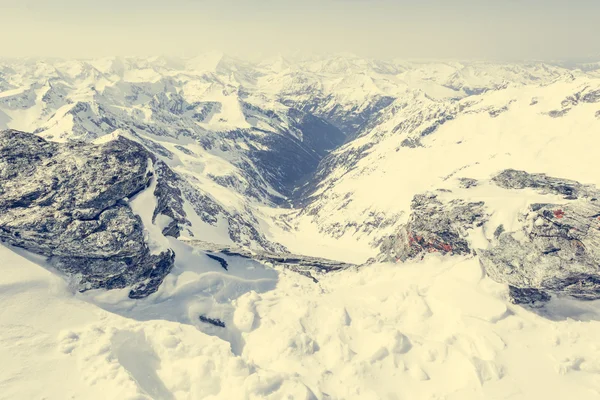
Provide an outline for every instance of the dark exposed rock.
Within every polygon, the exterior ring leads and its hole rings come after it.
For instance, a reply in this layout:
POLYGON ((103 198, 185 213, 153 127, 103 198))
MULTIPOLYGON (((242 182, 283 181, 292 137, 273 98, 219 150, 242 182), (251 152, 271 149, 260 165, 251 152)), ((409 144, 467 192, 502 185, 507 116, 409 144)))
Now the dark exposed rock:
POLYGON ((401 142, 400 146, 402 147, 415 148, 419 147, 423 147, 423 146, 418 138, 406 138, 401 142))
POLYGON ((491 116, 489 117, 495 118, 497 117, 508 110, 509 109, 508 106, 504 106, 502 107, 493 109, 489 111, 488 110, 488 114, 491 116))
POLYGON ((226 327, 225 323, 219 319, 215 318, 210 318, 203 315, 199 315, 199 320, 205 323, 207 323, 217 327, 224 328, 226 327))
POLYGON ((228 264, 226 260, 224 258, 220 257, 210 254, 206 254, 206 256, 218 262, 220 262, 219 263, 223 269, 228 270, 228 264))
POLYGON ((265 250, 275 252, 284 252, 288 250, 280 244, 269 241, 256 227, 260 224, 253 217, 251 211, 244 214, 233 214, 228 212, 207 194, 203 193, 184 179, 179 176, 175 176, 173 184, 180 189, 183 196, 189 203, 197 215, 206 223, 214 226, 218 224, 220 216, 227 219, 228 225, 228 233, 233 242, 248 247, 255 247, 254 244, 265 250))
POLYGON ((523 304, 534 305, 539 303, 543 303, 549 301, 551 297, 548 293, 536 289, 526 288, 517 288, 513 286, 509 286, 509 294, 511 302, 515 304, 523 304))
MULTIPOLYGON (((173 266, 174 253, 169 250, 152 255, 144 240, 144 228, 140 217, 134 214, 126 201, 150 185, 153 174, 148 171, 149 162, 155 158, 140 145, 122 137, 102 145, 94 145, 77 142, 62 144, 48 142, 34 135, 12 130, 0 132, 0 239, 10 244, 47 257, 50 264, 60 271, 77 279, 81 290, 100 288, 109 289, 131 287, 130 298, 144 297, 156 291, 163 279, 173 266)), ((169 204, 168 200, 159 198, 159 203, 169 204)), ((170 208, 162 206, 159 214, 170 208)), ((165 170, 157 169, 157 173, 162 174, 165 170)), ((159 175, 158 183, 165 178, 159 175)))
POLYGON ((505 229, 503 224, 501 224, 495 229, 494 234, 494 238, 498 239, 500 235, 504 232, 505 232, 505 229))
MULTIPOLYGON (((333 272, 355 267, 357 265, 323 258, 292 254, 283 252, 273 253, 262 251, 252 251, 239 247, 225 247, 208 243, 198 240, 184 240, 193 247, 199 248, 206 252, 217 253, 230 257, 239 257, 254 260, 266 264, 282 267, 307 277, 316 283, 320 282, 313 275, 333 272)), ((222 259, 226 264, 226 260, 220 257, 207 253, 207 256, 220 262, 218 259, 222 259)))
POLYGON ((596 189, 572 180, 549 177, 544 174, 531 174, 524 171, 520 171, 511 169, 506 169, 491 179, 493 182, 500 187, 508 189, 517 189, 532 188, 540 191, 546 194, 550 193, 560 195, 577 198, 583 196, 591 196, 596 189))
POLYGON ((156 185, 154 195, 157 200, 157 205, 153 214, 153 224, 159 215, 163 215, 171 218, 171 222, 163 229, 162 233, 166 236, 179 237, 182 226, 187 226, 191 225, 183 208, 184 201, 182 192, 177 186, 178 178, 175 173, 162 162, 158 160, 154 166, 155 171, 158 176, 156 185))
POLYGON ((582 96, 582 101, 588 103, 595 103, 600 102, 600 88, 599 90, 591 91, 582 96))
POLYGON ((183 146, 179 145, 175 145, 174 147, 183 153, 189 156, 196 156, 196 154, 187 148, 183 146))
POLYGON ((587 89, 587 87, 575 93, 574 94, 567 97, 561 102, 562 107, 565 108, 569 107, 576 106, 582 101, 582 96, 583 92, 587 89))
POLYGON ((557 110, 553 110, 548 112, 547 115, 548 115, 553 118, 557 118, 565 116, 571 109, 572 108, 563 108, 565 109, 557 110))

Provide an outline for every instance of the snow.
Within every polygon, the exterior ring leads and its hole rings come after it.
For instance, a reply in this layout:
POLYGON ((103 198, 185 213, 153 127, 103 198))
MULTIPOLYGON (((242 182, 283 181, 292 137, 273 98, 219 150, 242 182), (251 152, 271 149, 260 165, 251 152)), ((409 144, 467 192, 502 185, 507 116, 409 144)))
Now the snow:
POLYGON ((156 174, 154 171, 152 160, 148 159, 147 173, 152 173, 149 185, 128 202, 133 212, 140 217, 144 226, 145 240, 152 254, 159 254, 168 249, 169 247, 168 239, 162 234, 162 229, 168 225, 168 221, 162 220, 153 220, 154 211, 157 205, 157 201, 154 195, 157 183, 156 174))
MULTIPOLYGON (((274 239, 288 248, 292 253, 326 258, 346 262, 359 264, 367 261, 373 254, 373 248, 365 241, 358 242, 354 237, 348 235, 340 238, 336 238, 322 234, 319 230, 318 225, 313 223, 306 219, 301 219, 291 228, 287 223, 282 226, 277 224, 263 224, 262 229, 269 237, 274 239)), ((284 218, 289 211, 276 210, 269 208, 262 208, 261 211, 266 215, 268 219, 279 219, 284 218)))
POLYGON ((495 398, 594 399, 600 397, 600 349, 595 343, 600 331, 598 302, 554 300, 546 316, 507 303, 506 288, 487 279, 476 258, 428 256, 425 261, 401 265, 381 264, 324 276, 318 285, 305 277, 288 271, 273 271, 244 259, 229 258, 232 276, 206 257, 202 264, 192 250, 175 249, 181 261, 157 294, 138 302, 118 298, 118 293, 95 291, 80 294, 71 292, 62 279, 6 247, 0 247, 3 264, 0 297, 0 356, 5 361, 0 371, 0 398, 24 398, 237 399, 323 398, 341 399, 484 399, 495 398), (227 320, 227 329, 203 325, 196 317, 201 313, 227 320))

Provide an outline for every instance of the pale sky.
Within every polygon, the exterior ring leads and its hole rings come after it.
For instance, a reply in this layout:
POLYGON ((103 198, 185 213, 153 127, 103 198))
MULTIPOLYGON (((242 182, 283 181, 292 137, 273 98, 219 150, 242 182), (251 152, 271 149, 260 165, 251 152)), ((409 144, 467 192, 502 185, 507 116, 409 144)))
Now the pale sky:
POLYGON ((600 56, 600 0, 295 0, 0 0, 0 57, 30 56, 89 57, 116 55, 179 55, 190 56, 213 50, 244 57, 294 52, 350 52, 360 56, 378 58, 464 58, 487 59, 550 59, 600 56))

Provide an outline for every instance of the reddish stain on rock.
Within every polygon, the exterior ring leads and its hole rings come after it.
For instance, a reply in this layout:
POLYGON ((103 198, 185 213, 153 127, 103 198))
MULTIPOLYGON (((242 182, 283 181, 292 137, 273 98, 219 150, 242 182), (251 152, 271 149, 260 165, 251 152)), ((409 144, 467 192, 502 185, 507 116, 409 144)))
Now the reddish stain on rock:
POLYGON ((559 209, 553 212, 554 216, 559 219, 563 218, 565 214, 563 210, 559 209))

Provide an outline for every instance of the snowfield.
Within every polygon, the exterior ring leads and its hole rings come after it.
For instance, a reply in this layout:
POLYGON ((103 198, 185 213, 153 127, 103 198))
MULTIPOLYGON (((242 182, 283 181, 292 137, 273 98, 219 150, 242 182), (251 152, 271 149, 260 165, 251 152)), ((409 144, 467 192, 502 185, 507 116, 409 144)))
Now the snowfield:
POLYGON ((241 335, 229 342, 217 336, 197 320, 202 301, 194 300, 200 293, 233 284, 230 278, 198 288, 204 281, 180 272, 176 279, 182 288, 174 290, 169 283, 140 304, 109 304, 108 293, 74 294, 62 279, 17 253, 2 246, 3 274, 0 295, 0 356, 3 362, 0 372, 0 398, 173 399, 594 399, 600 396, 600 348, 596 340, 600 333, 600 303, 554 299, 542 314, 508 303, 506 289, 485 276, 476 258, 428 256, 424 262, 413 262, 402 265, 381 264, 325 275, 317 285, 302 275, 287 271, 278 271, 272 288, 246 286, 240 290, 227 290, 232 309, 231 328, 241 335), (185 286, 195 285, 195 290, 184 293, 185 286))

